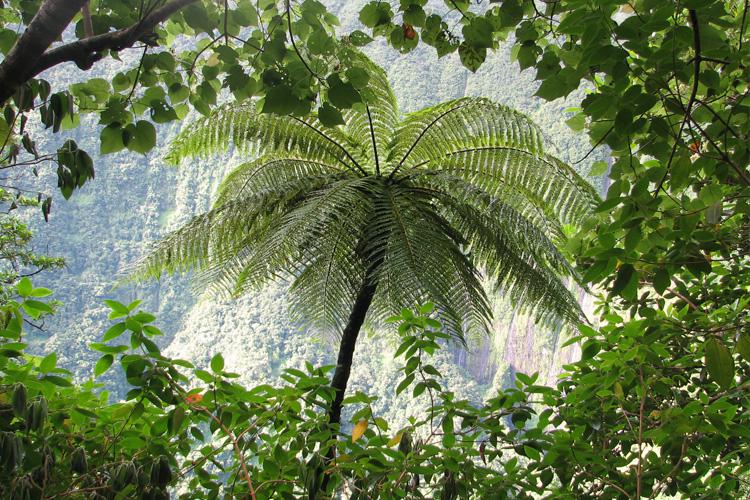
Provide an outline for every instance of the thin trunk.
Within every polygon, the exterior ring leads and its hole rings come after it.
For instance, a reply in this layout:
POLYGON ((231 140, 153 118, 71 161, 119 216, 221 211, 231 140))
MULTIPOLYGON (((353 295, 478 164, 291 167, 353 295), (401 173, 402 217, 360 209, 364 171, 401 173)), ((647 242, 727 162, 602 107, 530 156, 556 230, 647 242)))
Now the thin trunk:
POLYGON ((374 297, 377 284, 364 284, 357 295, 347 322, 342 334, 338 355, 336 368, 332 378, 331 386, 336 392, 329 414, 329 422, 333 424, 340 424, 342 405, 349 377, 357 340, 359 334, 367 313, 374 297))
MULTIPOLYGON (((354 303, 346 325, 343 331, 340 344, 336 368, 332 377, 331 386, 335 391, 335 397, 328 414, 329 423, 338 426, 340 422, 343 401, 350 374, 356 342, 367 313, 372 303, 378 283, 369 283, 365 282, 359 291, 354 303)), ((323 474, 323 466, 318 471, 317 476, 321 479, 319 490, 326 493, 331 475, 323 474)), ((331 464, 336 457, 336 448, 334 444, 326 451, 326 458, 331 464)))

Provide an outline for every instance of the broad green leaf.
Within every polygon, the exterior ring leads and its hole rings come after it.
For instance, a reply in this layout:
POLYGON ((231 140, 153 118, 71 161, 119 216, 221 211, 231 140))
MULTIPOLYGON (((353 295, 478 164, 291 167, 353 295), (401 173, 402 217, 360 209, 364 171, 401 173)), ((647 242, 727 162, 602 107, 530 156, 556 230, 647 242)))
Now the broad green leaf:
POLYGON ((23 297, 31 295, 33 288, 32 281, 27 277, 23 277, 18 283, 16 287, 19 294, 23 297))
POLYGON ((669 286, 671 282, 671 278, 669 272, 664 268, 660 268, 655 272, 653 280, 653 284, 655 291, 661 295, 669 286))
POLYGON ((47 373, 55 369, 57 362, 57 353, 50 353, 41 360, 39 366, 39 370, 43 373, 47 373))
POLYGON ((612 293, 618 294, 624 290, 631 282, 631 281, 637 277, 634 267, 630 264, 623 264, 618 271, 614 282, 612 288, 612 293))
POLYGON ((117 152, 125 148, 125 145, 123 141, 123 129, 117 124, 113 124, 105 127, 100 134, 100 155, 117 152))
POLYGON ((739 337, 736 344, 736 350, 742 357, 746 362, 750 362, 750 334, 742 332, 739 337))
POLYGON ((155 146, 156 142, 156 130, 153 124, 144 120, 140 120, 134 124, 129 124, 126 130, 132 133, 126 147, 132 151, 145 154, 155 146))
POLYGON ((704 343, 706 367, 711 378, 719 385, 722 390, 727 390, 731 386, 734 379, 734 361, 729 350, 721 340, 712 336, 704 343))
POLYGON ((318 117, 321 123, 329 127, 333 127, 339 125, 345 124, 342 113, 336 108, 327 103, 323 103, 318 110, 318 117))
POLYGON ((361 96, 352 83, 342 81, 338 75, 333 75, 327 79, 329 85, 328 94, 329 101, 335 106, 340 109, 346 109, 351 107, 362 100, 361 96))
POLYGON ((473 72, 476 72, 485 60, 487 49, 480 47, 476 47, 465 42, 462 42, 458 48, 459 56, 462 63, 466 68, 473 72))
POLYGON ((224 361, 223 357, 221 353, 217 353, 210 361, 210 365, 213 372, 219 374, 223 370, 224 366, 224 361))
POLYGON ((295 111, 298 105, 298 98, 292 94, 292 88, 284 85, 280 85, 278 86, 267 89, 263 105, 263 113, 271 113, 279 115, 287 115, 295 111))
POLYGON ((118 337, 123 334, 127 330, 126 326, 124 322, 120 322, 115 324, 106 331, 103 337, 103 341, 106 342, 113 339, 118 337))
POLYGON ((106 354, 100 358, 97 362, 94 369, 94 375, 98 377, 104 373, 109 369, 113 362, 114 358, 112 354, 106 354))

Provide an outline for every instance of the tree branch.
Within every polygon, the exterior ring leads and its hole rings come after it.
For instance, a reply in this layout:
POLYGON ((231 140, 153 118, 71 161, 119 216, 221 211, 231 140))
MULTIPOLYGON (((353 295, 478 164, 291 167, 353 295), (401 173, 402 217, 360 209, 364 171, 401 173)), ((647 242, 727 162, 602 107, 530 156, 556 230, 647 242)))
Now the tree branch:
POLYGON ((700 69, 702 61, 701 42, 699 23, 695 9, 689 9, 688 11, 693 33, 693 42, 695 54, 693 61, 693 67, 694 71, 691 92, 688 102, 685 108, 685 114, 681 124, 667 164, 665 173, 654 191, 654 197, 657 196, 667 178, 671 169, 673 160, 685 126, 690 121, 693 106, 696 100, 699 86, 700 69))
POLYGON ((131 47, 138 41, 150 34, 156 26, 186 6, 199 0, 173 0, 154 10, 137 23, 127 28, 78 40, 54 48, 45 52, 51 43, 60 36, 72 19, 76 12, 80 10, 86 0, 46 0, 16 45, 6 59, 0 66, 0 104, 10 98, 21 85, 45 70, 65 62, 73 62, 80 68, 86 70, 91 68, 94 63, 102 58, 101 53, 107 50, 119 51, 131 47), (37 39, 44 34, 47 34, 44 45, 37 39), (31 66, 30 61, 37 61, 31 66))
POLYGON ((16 91, 23 84, 31 77, 29 69, 31 63, 39 58, 57 38, 58 39, 76 14, 82 7, 86 0, 45 0, 17 42, 0 65, 0 105, 4 104, 16 91))

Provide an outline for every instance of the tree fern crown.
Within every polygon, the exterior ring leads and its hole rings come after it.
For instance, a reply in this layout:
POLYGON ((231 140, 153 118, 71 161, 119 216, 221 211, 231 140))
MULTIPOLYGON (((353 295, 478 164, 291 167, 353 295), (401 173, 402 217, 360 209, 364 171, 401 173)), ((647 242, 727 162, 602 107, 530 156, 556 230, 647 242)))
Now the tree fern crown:
POLYGON ((459 339, 468 331, 486 331, 491 317, 486 283, 541 320, 579 320, 581 310, 562 280, 573 273, 556 246, 564 242, 563 225, 579 223, 598 201, 594 189, 569 166, 545 152, 540 129, 523 114, 483 98, 461 98, 401 116, 385 72, 358 52, 351 51, 351 62, 371 75, 364 105, 345 111, 343 126, 326 127, 315 117, 302 118, 258 113, 255 103, 226 106, 184 130, 173 144, 168 158, 176 163, 187 157, 211 157, 232 146, 252 159, 236 167, 221 184, 214 206, 165 238, 139 266, 138 276, 199 269, 198 282, 236 296, 276 278, 290 280, 294 311, 307 322, 337 330, 345 322, 357 291, 365 281, 378 284, 372 317, 382 317, 403 306, 431 300, 437 304, 443 320, 459 339))

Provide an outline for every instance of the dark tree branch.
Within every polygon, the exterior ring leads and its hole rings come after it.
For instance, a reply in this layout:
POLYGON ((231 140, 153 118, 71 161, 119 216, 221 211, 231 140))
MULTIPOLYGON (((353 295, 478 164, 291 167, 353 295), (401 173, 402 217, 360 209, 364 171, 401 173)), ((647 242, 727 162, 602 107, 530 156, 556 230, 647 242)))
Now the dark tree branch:
POLYGON ((18 88, 32 76, 29 66, 41 56, 54 41, 58 39, 76 14, 83 6, 86 0, 46 0, 41 5, 38 11, 14 46, 0 65, 0 105, 5 103, 15 92, 18 88))
POLYGON ((693 40, 695 55, 693 59, 693 67, 694 71, 691 92, 688 102, 685 108, 685 114, 681 124, 667 164, 665 173, 654 191, 654 197, 657 197, 659 191, 663 189, 663 185, 667 178, 671 169, 672 163, 686 124, 690 121, 693 107, 696 101, 699 85, 700 69, 702 61, 701 42, 699 23, 695 9, 688 9, 689 17, 693 32, 693 40))
POLYGON ((148 37, 155 27, 186 6, 199 0, 173 0, 152 11, 137 23, 127 28, 82 39, 56 47, 45 52, 51 43, 60 36, 75 15, 82 7, 86 0, 46 0, 17 43, 0 66, 0 105, 8 100, 23 83, 50 68, 65 62, 73 62, 80 68, 86 70, 91 68, 94 63, 102 58, 102 52, 109 50, 120 51, 133 46, 138 41, 148 37))

